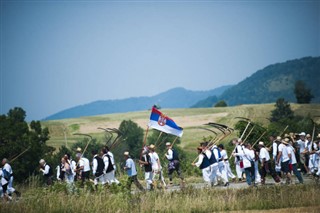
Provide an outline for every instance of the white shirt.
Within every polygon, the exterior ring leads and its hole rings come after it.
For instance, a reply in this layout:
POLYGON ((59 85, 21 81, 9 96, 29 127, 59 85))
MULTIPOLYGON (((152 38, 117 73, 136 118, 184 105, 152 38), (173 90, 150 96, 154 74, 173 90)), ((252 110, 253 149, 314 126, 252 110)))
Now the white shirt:
POLYGON ((45 163, 44 170, 42 170, 43 174, 44 175, 45 175, 49 174, 50 166, 46 164, 45 163))
POLYGON ((168 149, 167 154, 165 155, 168 160, 173 160, 173 153, 172 149, 168 149))
POLYGON ((109 150, 107 153, 110 157, 112 164, 113 165, 115 165, 114 157, 113 152, 112 154, 109 150))
POLYGON ((3 170, 5 170, 10 174, 12 174, 13 173, 12 168, 7 162, 3 167, 3 170))
POLYGON ((272 148, 272 154, 274 159, 276 159, 277 155, 277 151, 278 145, 275 141, 273 141, 272 148))
POLYGON ((95 175, 98 165, 98 162, 96 158, 98 155, 94 155, 93 160, 92 164, 93 163, 92 167, 93 175, 95 175))
POLYGON ((243 151, 241 153, 237 153, 234 155, 239 156, 241 156, 243 160, 243 162, 244 168, 248 168, 251 167, 251 162, 249 161, 254 161, 255 155, 253 150, 250 150, 246 148, 243 148, 243 151))
POLYGON ((279 148, 279 152, 283 152, 282 153, 280 161, 283 162, 285 162, 289 160, 290 160, 288 154, 288 150, 286 146, 287 145, 285 145, 281 143, 278 148, 279 148))
POLYGON ((260 149, 259 156, 260 161, 262 164, 262 160, 265 159, 265 161, 269 161, 270 160, 270 156, 269 153, 265 147, 263 147, 260 149))
POLYGON ((152 166, 153 171, 154 170, 158 170, 161 169, 161 164, 160 163, 160 168, 159 169, 158 161, 159 159, 159 164, 160 162, 159 157, 157 153, 155 152, 154 152, 150 153, 150 154, 152 166))
POLYGON ((83 165, 83 172, 91 171, 90 170, 90 163, 88 159, 83 157, 79 160, 79 166, 82 167, 83 165))
POLYGON ((128 176, 131 176, 129 177, 136 175, 137 175, 137 173, 135 165, 132 159, 130 158, 129 157, 126 161, 126 167, 128 168, 127 171, 128 176))
POLYGON ((226 160, 228 160, 228 156, 226 150, 224 150, 224 149, 220 151, 221 155, 221 159, 226 160))
POLYGON ((290 145, 287 146, 288 154, 289 155, 291 155, 291 164, 296 164, 297 163, 294 151, 294 148, 290 145))
POLYGON ((304 140, 303 142, 300 138, 297 142, 299 146, 300 152, 300 153, 304 152, 306 144, 304 140))
POLYGON ((4 175, 2 169, 0 169, 1 185, 4 185, 8 183, 8 182, 4 177, 4 175))

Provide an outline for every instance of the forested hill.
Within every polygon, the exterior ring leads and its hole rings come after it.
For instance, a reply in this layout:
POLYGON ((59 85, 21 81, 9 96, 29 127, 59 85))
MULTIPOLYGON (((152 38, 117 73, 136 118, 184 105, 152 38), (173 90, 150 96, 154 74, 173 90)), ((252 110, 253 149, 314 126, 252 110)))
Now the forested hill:
POLYGON ((187 90, 183 88, 175 88, 151 97, 137 97, 118 100, 105 100, 97 101, 83 105, 76 106, 62 111, 48 117, 43 120, 52 120, 68 118, 74 118, 86 116, 115 113, 128 112, 144 110, 150 108, 155 104, 160 106, 163 108, 188 108, 200 100, 207 98, 209 96, 218 96, 222 94, 225 90, 232 86, 223 86, 218 88, 207 91, 193 91, 187 90))
POLYGON ((228 105, 250 104, 263 103, 270 103, 275 102, 279 97, 284 98, 290 102, 297 102, 294 93, 294 87, 296 80, 303 80, 308 88, 312 89, 312 93, 315 98, 311 101, 314 103, 320 103, 320 91, 319 87, 320 83, 320 57, 305 57, 305 58, 293 60, 268 66, 263 69, 258 71, 251 76, 225 91, 219 98, 221 100, 225 100, 228 105))

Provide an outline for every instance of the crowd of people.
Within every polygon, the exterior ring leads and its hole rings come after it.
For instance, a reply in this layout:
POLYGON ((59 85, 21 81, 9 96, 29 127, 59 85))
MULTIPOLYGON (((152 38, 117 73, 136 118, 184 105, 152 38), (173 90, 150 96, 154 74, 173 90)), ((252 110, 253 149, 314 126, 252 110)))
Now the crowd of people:
MULTIPOLYGON (((231 141, 234 147, 229 158, 223 144, 216 145, 215 143, 205 142, 201 143, 197 149, 199 154, 197 160, 191 164, 201 169, 204 182, 211 187, 222 183, 226 188, 231 182, 239 182, 246 181, 249 186, 255 186, 259 184, 266 184, 266 176, 270 175, 276 184, 280 184, 282 181, 288 184, 293 184, 296 182, 293 178, 293 174, 301 184, 304 182, 302 173, 305 175, 312 175, 319 178, 320 172, 320 133, 313 142, 310 135, 303 132, 299 134, 285 134, 283 138, 279 136, 270 136, 268 142, 259 141, 256 149, 252 147, 250 143, 244 143, 239 139, 236 138, 231 141), (234 157, 236 175, 232 174, 229 161, 234 157)), ((56 168, 56 180, 65 182, 72 188, 75 181, 80 181, 82 186, 85 181, 92 181, 95 186, 109 184, 121 184, 115 176, 116 166, 114 156, 107 145, 99 150, 92 151, 92 161, 84 157, 81 148, 77 148, 75 161, 68 153, 63 156, 60 163, 56 168), (92 172, 93 179, 89 178, 92 172)), ((146 187, 142 186, 137 177, 137 170, 136 165, 128 151, 124 152, 125 165, 123 168, 126 172, 128 176, 126 187, 130 189, 133 182, 140 191, 153 190, 160 187, 164 189, 173 185, 173 173, 176 172, 181 181, 179 186, 184 187, 185 181, 180 168, 180 162, 178 152, 173 148, 171 143, 167 141, 166 146, 167 150, 165 156, 168 162, 168 168, 169 184, 167 184, 163 175, 163 168, 158 154, 155 145, 151 144, 143 149, 139 162, 139 165, 144 168, 145 183, 146 187)), ((0 192, 1 196, 8 200, 12 199, 13 192, 20 198, 20 193, 13 188, 13 171, 7 159, 3 159, 0 174, 1 181, 0 188, 0 192)), ((53 169, 49 166, 43 158, 39 162, 41 172, 47 185, 53 184, 54 173, 53 169)))
POLYGON ((283 138, 279 136, 270 136, 269 147, 262 141, 259 142, 256 149, 252 147, 250 143, 244 143, 239 139, 233 139, 232 142, 234 148, 229 159, 222 143, 218 145, 207 143, 201 143, 198 149, 199 154, 198 161, 191 164, 198 167, 202 170, 203 180, 210 186, 216 185, 221 181, 225 186, 229 186, 229 178, 235 181, 244 181, 244 176, 248 186, 254 186, 266 183, 266 175, 270 174, 276 184, 280 184, 282 179, 286 184, 295 184, 296 181, 293 178, 293 174, 301 184, 304 182, 302 173, 305 175, 312 175, 319 179, 320 171, 320 133, 316 138, 316 140, 312 140, 311 135, 303 132, 299 134, 285 134, 283 138), (234 156, 236 176, 231 172, 229 161, 234 156), (272 153, 271 158, 269 153, 272 153))

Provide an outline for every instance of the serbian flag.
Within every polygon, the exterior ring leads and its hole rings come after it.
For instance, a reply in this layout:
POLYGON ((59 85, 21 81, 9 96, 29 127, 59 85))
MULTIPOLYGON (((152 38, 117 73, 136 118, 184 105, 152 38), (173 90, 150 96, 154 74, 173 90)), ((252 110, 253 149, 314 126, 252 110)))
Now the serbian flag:
POLYGON ((183 135, 183 128, 179 127, 172 119, 167 116, 163 114, 158 110, 154 107, 153 106, 152 111, 150 117, 149 127, 156 129, 160 131, 180 137, 183 135))

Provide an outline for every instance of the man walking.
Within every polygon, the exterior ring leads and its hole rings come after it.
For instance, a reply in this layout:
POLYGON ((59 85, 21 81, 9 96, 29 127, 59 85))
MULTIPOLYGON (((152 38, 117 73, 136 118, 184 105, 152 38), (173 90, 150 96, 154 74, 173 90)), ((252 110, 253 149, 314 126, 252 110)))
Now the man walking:
POLYGON ((140 183, 137 178, 137 173, 135 164, 131 157, 130 158, 129 152, 124 152, 124 156, 126 160, 126 164, 124 168, 125 171, 127 171, 127 175, 129 176, 127 183, 127 187, 130 191, 132 183, 134 183, 139 190, 144 191, 144 189, 142 185, 140 183))
POLYGON ((165 156, 169 162, 168 165, 168 169, 169 183, 171 187, 173 184, 172 180, 173 172, 176 171, 178 175, 181 180, 181 184, 182 188, 184 184, 184 179, 181 172, 180 167, 180 163, 177 151, 173 149, 170 142, 167 142, 166 144, 167 152, 165 155, 165 156))

